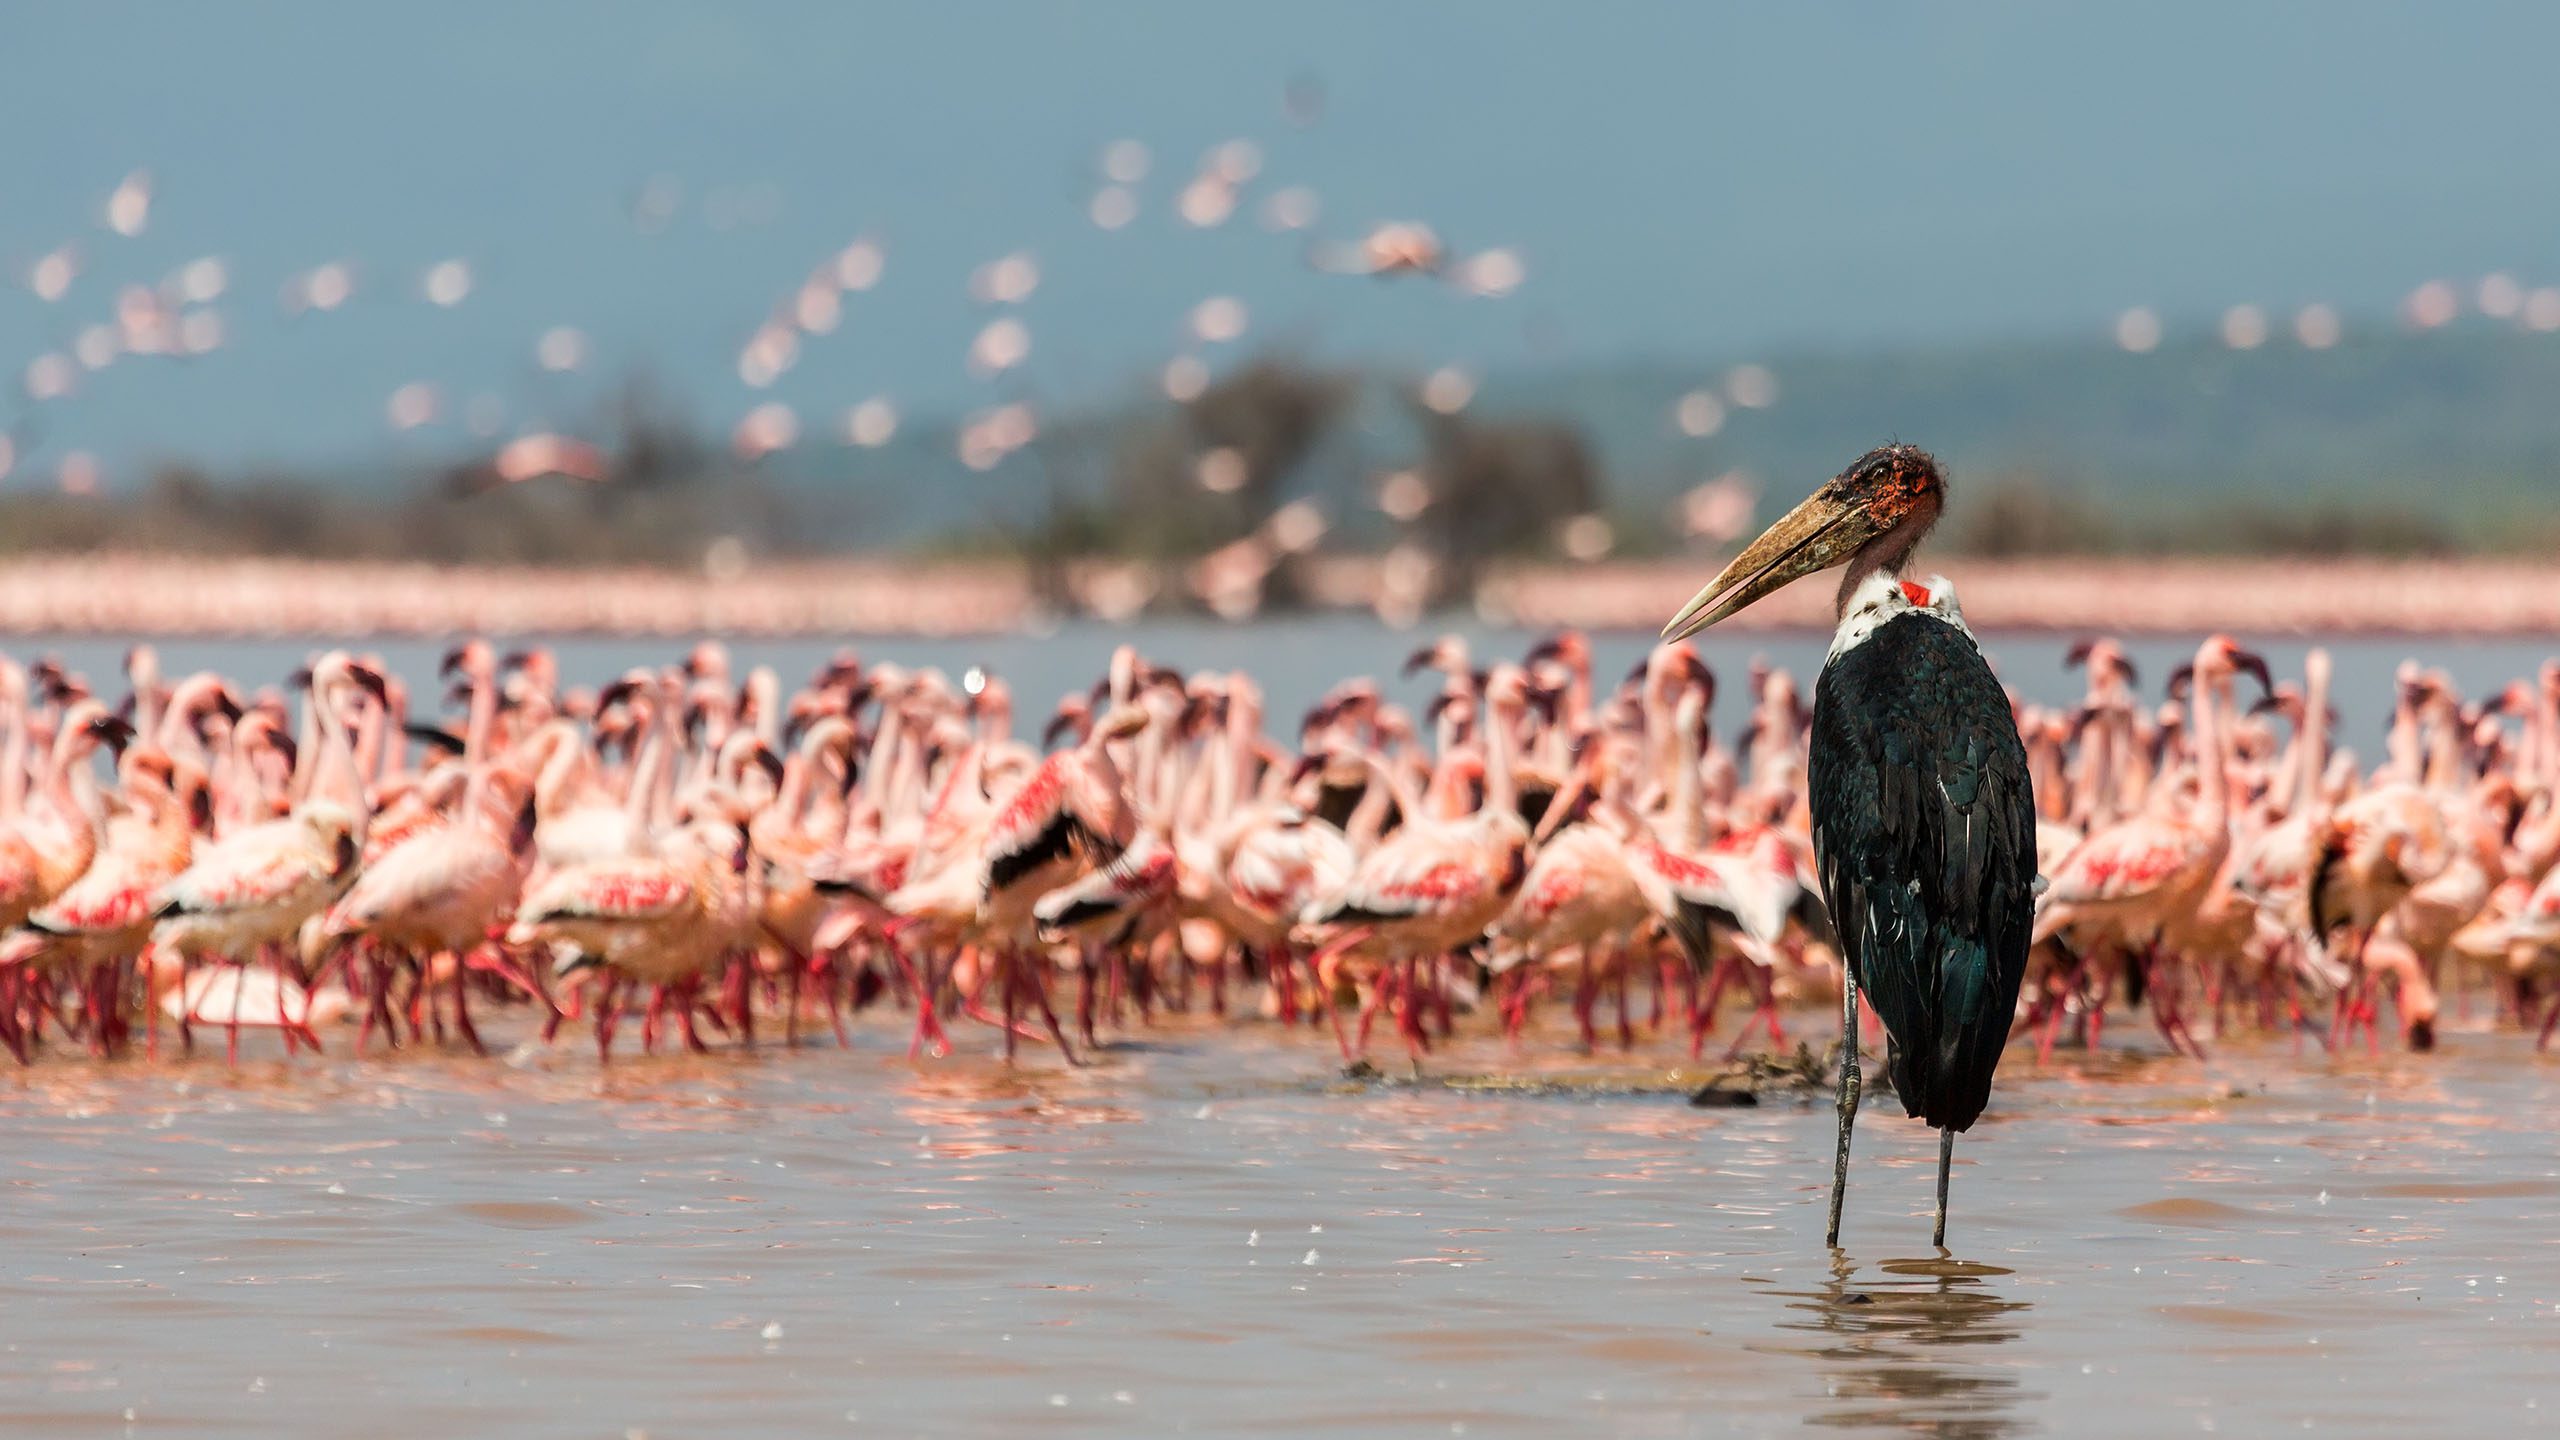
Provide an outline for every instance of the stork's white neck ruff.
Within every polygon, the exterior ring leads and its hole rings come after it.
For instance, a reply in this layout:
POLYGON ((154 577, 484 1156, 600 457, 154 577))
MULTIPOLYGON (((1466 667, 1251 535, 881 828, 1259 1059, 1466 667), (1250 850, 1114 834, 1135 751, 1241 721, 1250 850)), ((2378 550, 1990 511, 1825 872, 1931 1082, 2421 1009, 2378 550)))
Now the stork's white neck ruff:
POLYGON ((1964 622, 1953 582, 1936 574, 1916 581, 1881 570, 1866 576, 1851 594, 1844 609, 1825 663, 1834 661, 1871 638, 1878 627, 1901 615, 1918 613, 1951 625, 1971 639, 1971 632, 1964 622))

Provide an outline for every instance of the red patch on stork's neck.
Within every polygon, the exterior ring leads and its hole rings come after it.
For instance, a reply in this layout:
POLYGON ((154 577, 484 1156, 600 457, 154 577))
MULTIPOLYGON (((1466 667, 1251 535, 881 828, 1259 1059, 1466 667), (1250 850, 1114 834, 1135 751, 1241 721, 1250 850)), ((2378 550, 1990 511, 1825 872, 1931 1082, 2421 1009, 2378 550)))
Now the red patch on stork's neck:
POLYGON ((1932 600, 1932 592, 1924 585, 1908 580, 1902 580, 1898 582, 1905 598, 1915 607, 1924 608, 1928 607, 1932 600))

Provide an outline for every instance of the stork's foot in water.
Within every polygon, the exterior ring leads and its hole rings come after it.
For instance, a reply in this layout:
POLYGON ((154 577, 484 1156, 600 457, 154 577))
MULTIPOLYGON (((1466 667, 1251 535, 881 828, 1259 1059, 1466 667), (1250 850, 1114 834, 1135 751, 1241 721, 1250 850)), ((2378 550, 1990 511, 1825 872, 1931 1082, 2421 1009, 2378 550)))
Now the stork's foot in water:
POLYGON ((1826 1245, 1836 1248, 1839 1242, 1854 1121, 1861 1097, 1859 1001, 1854 973, 1844 967, 1842 1038, 1840 1056, 1835 1162, 1826 1233, 1826 1245))
POLYGON ((1950 1172, 1955 1131, 1951 1128, 1941 1130, 1941 1143, 1937 1177, 1937 1208, 1932 1243, 1943 1252, 1945 1247, 1950 1172))

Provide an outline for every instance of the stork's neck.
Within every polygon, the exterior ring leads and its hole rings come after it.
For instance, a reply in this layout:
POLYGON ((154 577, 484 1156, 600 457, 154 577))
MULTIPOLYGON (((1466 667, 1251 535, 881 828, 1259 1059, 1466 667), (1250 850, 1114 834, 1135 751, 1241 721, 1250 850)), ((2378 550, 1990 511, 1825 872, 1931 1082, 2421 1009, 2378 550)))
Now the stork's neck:
POLYGON ((1898 571, 1879 568, 1869 572, 1842 602, 1840 619, 1827 659, 1833 661, 1866 642, 1884 623, 1907 614, 1922 614, 1950 625, 1971 638, 1955 599, 1953 583, 1935 574, 1923 580, 1905 579, 1898 571))
POLYGON ((1854 553, 1844 572, 1836 603, 1836 614, 1845 621, 1851 613, 1852 603, 1862 589, 1877 575, 1899 580, 1917 547, 1938 519, 1939 503, 1934 494, 1911 508, 1900 521, 1871 539, 1854 553))

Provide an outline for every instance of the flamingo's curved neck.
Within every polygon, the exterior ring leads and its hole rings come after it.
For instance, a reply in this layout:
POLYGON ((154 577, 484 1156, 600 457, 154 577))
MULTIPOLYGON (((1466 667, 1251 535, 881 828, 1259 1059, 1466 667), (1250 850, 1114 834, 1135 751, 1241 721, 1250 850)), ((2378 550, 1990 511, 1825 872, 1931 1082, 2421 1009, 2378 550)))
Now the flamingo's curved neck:
POLYGON ((2300 737, 2299 771, 2296 777, 2295 813, 2308 814, 2317 803, 2327 762, 2326 754, 2329 668, 2324 657, 2315 657, 2308 664, 2305 711, 2300 737))
POLYGON ((1488 813, 1518 813, 1518 798, 1511 751, 1517 729, 1518 716, 1507 709, 1488 703, 1485 741, 1485 794, 1483 808, 1488 813))
POLYGON ((2199 786, 2197 822, 2206 832, 2227 832, 2229 816, 2229 760, 2225 730, 2220 714, 2226 677, 2217 672, 2210 677, 2200 668, 2194 679, 2194 717, 2199 786))

